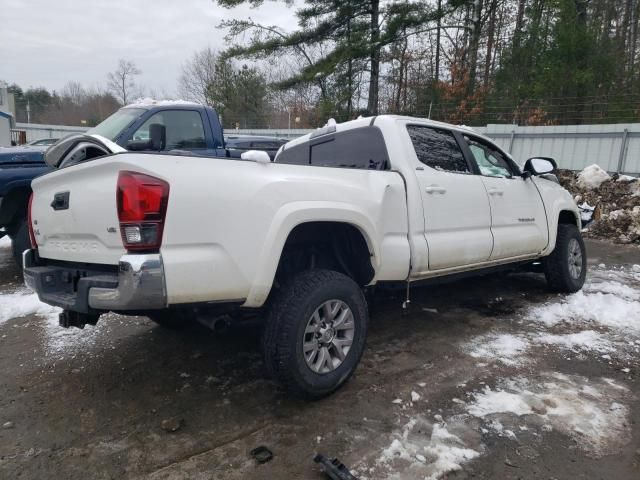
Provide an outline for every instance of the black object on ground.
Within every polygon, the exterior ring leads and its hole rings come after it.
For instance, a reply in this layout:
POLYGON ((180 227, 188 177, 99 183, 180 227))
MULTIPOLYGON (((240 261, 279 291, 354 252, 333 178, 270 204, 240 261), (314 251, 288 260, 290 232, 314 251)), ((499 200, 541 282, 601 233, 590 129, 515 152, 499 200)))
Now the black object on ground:
POLYGON ((273 458, 273 454, 266 446, 260 446, 250 451, 250 455, 260 464, 266 463, 273 458))
POLYGON ((319 463, 321 466, 323 471, 333 480, 358 480, 357 477, 353 476, 344 464, 343 464, 336 458, 328 458, 318 453, 314 458, 314 462, 319 463))

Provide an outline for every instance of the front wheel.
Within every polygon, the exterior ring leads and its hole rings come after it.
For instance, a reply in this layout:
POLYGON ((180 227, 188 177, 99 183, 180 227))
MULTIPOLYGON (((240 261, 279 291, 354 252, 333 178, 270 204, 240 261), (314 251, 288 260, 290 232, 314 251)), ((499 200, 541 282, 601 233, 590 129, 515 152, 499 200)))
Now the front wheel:
POLYGON ((267 369, 292 395, 308 399, 319 399, 333 392, 346 382, 355 371, 363 352, 367 333, 368 319, 367 305, 361 289, 352 279, 338 272, 326 270, 310 270, 298 274, 275 295, 268 314, 263 339, 263 351, 267 369))
POLYGON ((544 258, 543 263, 544 271, 549 287, 552 291, 566 293, 574 293, 581 289, 585 281, 587 269, 587 258, 585 245, 580 232, 576 225, 566 224, 560 224, 558 227, 558 232, 555 249, 548 257, 544 258))

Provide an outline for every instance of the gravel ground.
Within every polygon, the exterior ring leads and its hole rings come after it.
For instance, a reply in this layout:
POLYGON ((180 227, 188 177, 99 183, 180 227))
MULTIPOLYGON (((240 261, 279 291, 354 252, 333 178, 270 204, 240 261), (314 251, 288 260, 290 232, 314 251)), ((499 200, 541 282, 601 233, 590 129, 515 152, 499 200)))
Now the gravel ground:
POLYGON ((400 315, 401 295, 379 294, 372 308, 369 344, 357 373, 344 388, 330 398, 312 404, 289 399, 264 377, 255 328, 237 327, 221 335, 196 327, 180 333, 165 331, 145 318, 110 315, 82 331, 57 328, 55 311, 38 303, 21 284, 7 248, 0 247, 0 478, 52 479, 123 478, 176 479, 323 479, 311 459, 316 451, 339 458, 361 479, 485 478, 560 479, 640 479, 640 248, 589 241, 590 272, 585 290, 573 296, 550 295, 540 274, 491 275, 439 286, 414 289, 410 314, 400 315), (270 462, 258 466, 247 453, 262 444, 275 454, 270 462))

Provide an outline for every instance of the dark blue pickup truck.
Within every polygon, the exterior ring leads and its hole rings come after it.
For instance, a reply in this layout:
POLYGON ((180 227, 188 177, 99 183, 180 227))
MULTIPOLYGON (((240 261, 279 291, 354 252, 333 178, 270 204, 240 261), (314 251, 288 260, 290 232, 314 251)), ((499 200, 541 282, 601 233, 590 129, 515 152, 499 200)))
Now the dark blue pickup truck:
MULTIPOLYGON (((236 148, 226 149, 223 131, 217 112, 212 108, 183 102, 151 102, 126 106, 83 135, 74 135, 83 141, 70 141, 68 137, 59 141, 51 149, 65 150, 63 155, 80 161, 110 153, 104 143, 95 138, 101 138, 129 151, 147 151, 181 153, 192 155, 239 158, 242 151, 236 148), (69 147, 78 150, 69 152, 69 147)), ((17 154, 12 150, 3 154, 0 148, 0 238, 6 235, 11 236, 14 258, 21 265, 21 254, 29 245, 26 215, 32 179, 50 171, 51 167, 44 162, 44 152, 27 155, 17 154)))

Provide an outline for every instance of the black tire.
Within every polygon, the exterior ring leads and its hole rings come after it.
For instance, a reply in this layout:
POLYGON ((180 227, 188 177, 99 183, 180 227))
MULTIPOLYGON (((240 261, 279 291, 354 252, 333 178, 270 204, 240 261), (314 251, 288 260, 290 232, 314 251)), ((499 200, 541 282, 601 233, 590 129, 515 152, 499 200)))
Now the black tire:
POLYGON ((544 272, 550 291, 565 293, 573 293, 579 291, 584 284, 587 271, 587 257, 585 245, 580 232, 576 225, 566 224, 559 224, 555 249, 548 257, 544 258, 543 263, 544 272), (571 245, 576 246, 576 243, 579 248, 581 257, 578 259, 570 252, 571 245), (572 270, 570 258, 572 258, 575 266, 580 268, 577 270, 572 270))
POLYGON ((193 324, 193 318, 186 311, 178 309, 165 309, 147 313, 147 317, 157 324, 165 328, 173 330, 182 330, 193 324))
MULTIPOLYGON (((347 381, 354 372, 364 351, 368 325, 368 316, 366 300, 360 287, 350 278, 338 272, 326 270, 309 270, 296 275, 277 292, 271 302, 262 339, 265 364, 270 374, 292 395, 301 398, 313 400, 327 396, 336 390, 347 381), (353 319, 352 343, 340 364, 331 371, 320 373, 315 371, 308 365, 303 352, 303 342, 308 334, 304 332, 312 316, 322 305, 330 301, 336 301, 348 307, 353 319)), ((337 355, 335 346, 329 345, 327 349, 337 355)), ((338 334, 331 329, 331 338, 337 338, 338 334)))
POLYGON ((31 245, 28 230, 28 226, 26 220, 22 220, 12 231, 10 235, 12 242, 12 248, 13 258, 20 270, 22 270, 23 265, 22 256, 23 252, 31 247, 31 245))

